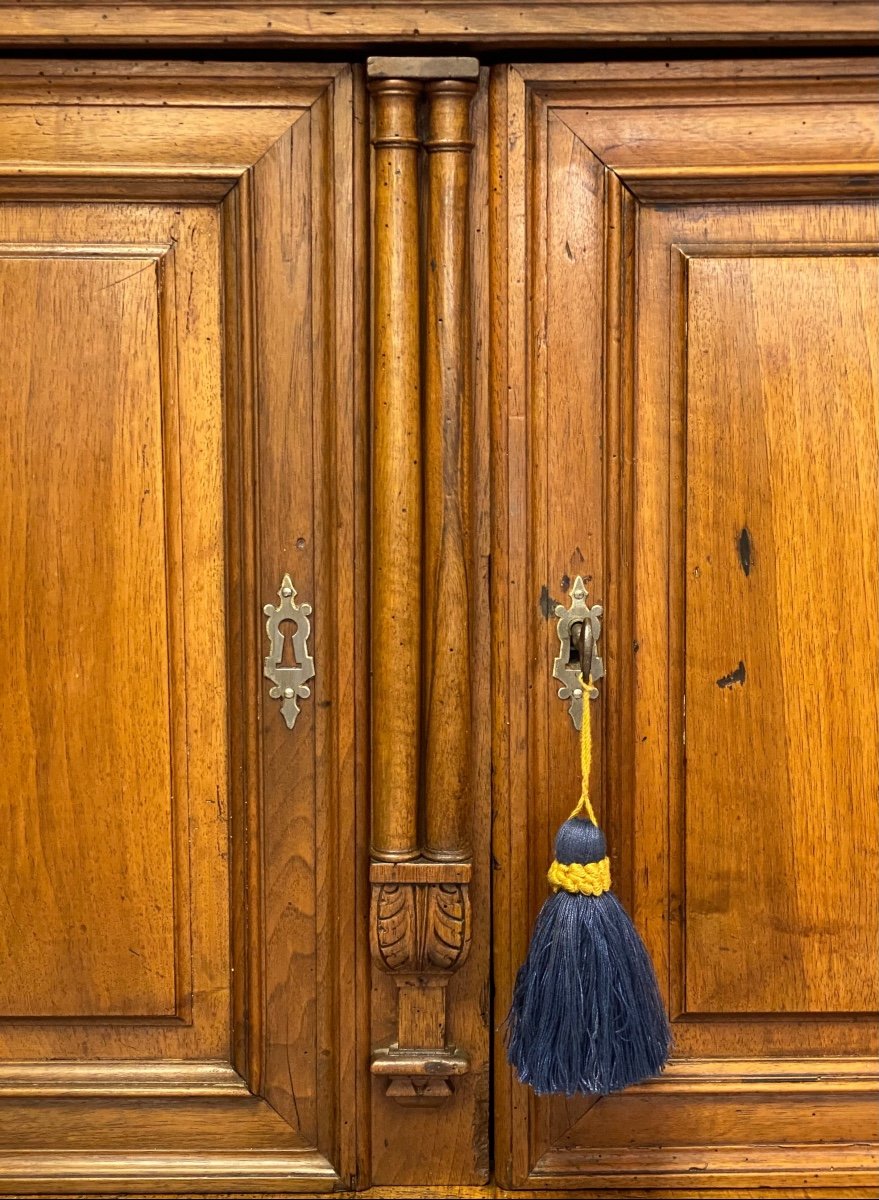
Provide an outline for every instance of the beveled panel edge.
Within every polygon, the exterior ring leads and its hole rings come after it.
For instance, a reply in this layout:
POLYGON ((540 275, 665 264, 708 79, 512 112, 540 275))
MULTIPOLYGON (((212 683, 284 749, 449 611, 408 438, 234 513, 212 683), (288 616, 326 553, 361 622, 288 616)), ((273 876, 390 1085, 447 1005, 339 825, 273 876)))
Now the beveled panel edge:
MULTIPOLYGON (((354 695, 366 672, 351 672, 349 657, 337 654, 333 627, 350 619, 348 591, 337 588, 336 569, 347 575, 363 559, 360 503, 354 494, 354 474, 362 468, 364 447, 356 444, 363 383, 362 236, 350 198, 362 189, 363 93, 359 67, 328 68, 324 87, 304 114, 313 128, 298 130, 312 146, 311 173, 303 183, 311 204, 310 246, 318 264, 325 253, 333 267, 324 271, 313 265, 315 325, 312 408, 324 468, 314 503, 314 538, 327 546, 314 587, 302 595, 320 611, 323 632, 315 643, 314 719, 319 743, 334 748, 318 786, 318 844, 330 847, 317 855, 313 879, 318 952, 316 1002, 318 1011, 317 1042, 307 1056, 313 1067, 317 1100, 314 1169, 298 1158, 303 1183, 280 1190, 324 1189, 322 1171, 336 1187, 362 1173, 364 1104, 369 1078, 358 1050, 363 1029, 363 970, 368 957, 367 930, 356 909, 367 884, 354 844, 363 837, 362 771, 366 760, 355 754, 354 695)), ((268 1097, 274 1085, 265 1050, 267 1041, 284 1044, 267 1011, 265 977, 267 904, 264 881, 266 791, 278 788, 277 773, 267 773, 261 714, 267 692, 264 679, 264 561, 278 546, 264 532, 265 493, 252 482, 265 470, 266 447, 259 441, 266 397, 259 394, 266 350, 258 319, 259 220, 268 202, 259 169, 248 169, 222 199, 222 269, 225 300, 224 348, 227 438, 227 547, 231 569, 227 583, 232 709, 231 793, 233 920, 233 1063, 255 1094, 268 1097)), ((296 1127, 291 1115, 275 1108, 273 1098, 264 1100, 290 1133, 296 1127)), ((287 740, 289 730, 280 735, 294 755, 314 753, 287 740)), ((287 1058, 287 1070, 299 1070, 298 1050, 287 1058)), ((362 655, 366 639, 356 638, 356 655, 362 655)), ((288 1024, 288 1052, 294 1049, 288 1024)))
POLYGON ((221 64, 182 62, 0 59, 0 115, 10 136, 20 127, 23 146, 8 145, 6 161, 0 160, 0 199, 221 201, 255 163, 350 70, 345 64, 221 64), (163 135, 152 139, 147 157, 133 156, 127 140, 118 130, 104 129, 101 135, 103 162, 89 161, 89 146, 69 137, 66 144, 33 136, 34 108, 86 110, 106 106, 133 110, 152 108, 166 114, 186 108, 197 114, 208 130, 188 159, 181 156, 172 121, 163 135), (236 133, 244 137, 248 110, 261 113, 266 135, 252 142, 245 154, 236 151, 236 133), (270 121, 267 110, 276 110, 279 122, 270 121))
POLYGON ((578 1197, 622 1195, 626 1197, 692 1195, 746 1196, 755 1194, 787 1200, 792 1196, 839 1197, 845 1188, 866 1189, 857 1193, 867 1200, 875 1184, 877 1164, 865 1161, 864 1145, 841 1146, 814 1143, 788 1147, 748 1147, 745 1165, 741 1146, 699 1147, 698 1192, 694 1193, 693 1151, 686 1147, 672 1152, 660 1147, 633 1155, 630 1150, 553 1149, 541 1158, 527 1180, 527 1185, 540 1189, 575 1189, 578 1197), (581 1190, 585 1176, 589 1178, 589 1189, 581 1190))
POLYGON ((45 1194, 48 1188, 51 1195, 105 1195, 169 1193, 191 1195, 220 1192, 252 1196, 266 1191, 273 1195, 304 1193, 310 1195, 335 1191, 341 1179, 323 1155, 311 1150, 278 1150, 238 1150, 207 1152, 154 1152, 44 1151, 24 1154, 13 1151, 0 1151, 0 1194, 11 1193, 16 1196, 45 1194))
POLYGON ((104 1061, 71 1060, 67 1061, 5 1061, 0 1064, 0 1099, 81 1096, 122 1097, 247 1096, 251 1094, 246 1082, 229 1063, 217 1061, 127 1060, 110 1060, 104 1061))
POLYGON ((679 166, 667 168, 623 168, 617 173, 625 184, 641 201, 694 202, 713 202, 774 199, 788 201, 801 198, 817 201, 838 199, 879 197, 879 163, 828 162, 817 165, 751 167, 745 170, 735 166, 711 168, 679 166))
POLYGON ((641 162, 615 161, 615 155, 590 144, 590 132, 604 109, 615 115, 623 111, 643 109, 648 102, 651 109, 721 110, 729 105, 771 112, 776 105, 821 106, 872 114, 879 92, 879 58, 855 57, 772 61, 745 58, 707 63, 691 60, 665 63, 523 64, 507 68, 520 80, 532 107, 548 109, 642 201, 678 203, 811 198, 815 201, 879 196, 879 153, 854 141, 838 156, 804 161, 793 139, 771 143, 774 153, 770 161, 755 163, 723 162, 722 149, 710 161, 650 163, 648 147, 640 143, 641 162))
POLYGON ((627 1094, 640 1095, 681 1092, 718 1094, 789 1093, 824 1093, 828 1084, 847 1095, 852 1093, 879 1094, 879 1061, 870 1057, 825 1057, 821 1058, 736 1059, 691 1059, 670 1063, 661 1076, 627 1089, 627 1094))
POLYGON ((38 165, 31 167, 0 162, 0 200, 45 201, 97 201, 104 200, 181 202, 186 201, 219 202, 236 186, 247 169, 178 168, 167 166, 154 170, 110 164, 96 168, 85 165, 75 167, 38 165))
POLYGON ((505 65, 530 91, 537 91, 551 98, 553 106, 566 102, 576 108, 579 98, 599 86, 604 97, 620 102, 619 92, 614 93, 613 86, 628 89, 638 85, 650 87, 654 106, 666 103, 684 86, 703 92, 708 100, 723 101, 723 85, 740 89, 744 84, 775 89, 796 80, 809 79, 809 96, 814 102, 817 96, 815 85, 842 85, 851 78, 876 77, 879 66, 877 54, 852 57, 839 50, 831 57, 751 58, 746 47, 741 55, 725 59, 707 60, 696 56, 666 61, 649 60, 541 62, 515 61, 505 65))
POLYGON ((54 242, 0 242, 0 258, 87 258, 130 259, 156 262, 172 249, 172 243, 73 243, 54 242))
POLYGON ((834 241, 822 241, 818 242, 769 240, 762 242, 673 242, 670 248, 685 259, 716 258, 806 258, 879 257, 879 243, 854 239, 850 242, 834 241))
POLYGON ((174 946, 176 1015, 183 1024, 192 1025, 194 987, 192 945, 193 906, 192 901, 192 875, 189 846, 192 835, 191 785, 187 744, 187 715, 190 687, 185 642, 187 557, 185 551, 186 515, 184 491, 182 482, 179 368, 179 298, 177 285, 176 244, 156 260, 156 276, 159 389, 159 434, 162 454, 161 477, 164 542, 162 546, 164 567, 166 659, 168 705, 170 834, 172 845, 174 946))

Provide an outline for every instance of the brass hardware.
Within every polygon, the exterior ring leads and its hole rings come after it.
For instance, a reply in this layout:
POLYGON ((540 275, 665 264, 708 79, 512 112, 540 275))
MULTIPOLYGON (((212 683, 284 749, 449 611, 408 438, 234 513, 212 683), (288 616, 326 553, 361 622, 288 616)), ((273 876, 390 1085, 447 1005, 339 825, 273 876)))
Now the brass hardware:
POLYGON ((270 652, 265 659, 264 674, 274 685, 268 694, 274 699, 282 699, 281 712, 288 727, 292 730, 300 710, 297 701, 311 696, 307 682, 315 676, 314 662, 308 651, 307 641, 310 634, 310 623, 308 618, 312 611, 311 605, 304 603, 297 606, 295 602, 296 592, 289 575, 285 574, 278 593, 280 605, 265 604, 263 611, 267 617, 266 630, 270 645, 270 652), (296 628, 292 635, 294 667, 282 665, 285 637, 282 623, 292 621, 296 628))
MULTIPOLYGON (((588 592, 581 576, 577 576, 572 586, 570 608, 560 604, 554 609, 558 620, 557 631, 560 643, 560 652, 554 663, 553 676, 563 685, 558 692, 559 698, 570 701, 569 712, 575 728, 580 731, 582 725, 584 689, 581 679, 594 684, 605 675, 604 663, 596 651, 596 644, 601 634, 602 605, 588 607, 587 602, 588 592)), ((585 688, 590 700, 598 698, 598 689, 593 686, 585 688)))

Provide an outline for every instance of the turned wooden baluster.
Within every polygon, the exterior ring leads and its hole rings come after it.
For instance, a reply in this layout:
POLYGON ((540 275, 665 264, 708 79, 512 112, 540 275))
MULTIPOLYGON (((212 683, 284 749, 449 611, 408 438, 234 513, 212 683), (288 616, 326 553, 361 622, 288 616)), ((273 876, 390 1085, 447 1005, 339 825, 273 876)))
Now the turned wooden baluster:
POLYGON ((422 494, 421 471, 418 170, 417 104, 422 88, 416 80, 388 79, 371 82, 374 112, 374 243, 372 629, 372 858, 385 861, 404 861, 418 856, 418 784, 421 681, 420 650, 422 494))
POLYGON ((468 295, 468 209, 470 157, 470 103, 477 87, 471 81, 439 80, 427 83, 427 135, 424 144, 428 157, 424 355, 424 649, 424 856, 446 862, 469 859, 470 761, 470 607, 469 582, 471 439, 470 330, 468 295))

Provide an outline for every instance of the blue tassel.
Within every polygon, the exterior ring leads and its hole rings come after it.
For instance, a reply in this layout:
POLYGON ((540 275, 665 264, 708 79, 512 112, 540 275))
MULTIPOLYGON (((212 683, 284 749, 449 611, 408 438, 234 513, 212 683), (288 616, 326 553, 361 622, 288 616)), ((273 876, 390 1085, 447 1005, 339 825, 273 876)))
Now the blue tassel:
MULTIPOLYGON (((671 1050, 671 1034, 651 960, 625 909, 609 889, 596 896, 560 889, 544 903, 535 926, 527 959, 519 971, 507 1023, 508 1057, 521 1082, 529 1085, 539 1094, 612 1093, 661 1072, 671 1050)), ((565 821, 556 838, 556 862, 562 866, 606 862, 605 837, 593 822, 578 816, 565 821)))

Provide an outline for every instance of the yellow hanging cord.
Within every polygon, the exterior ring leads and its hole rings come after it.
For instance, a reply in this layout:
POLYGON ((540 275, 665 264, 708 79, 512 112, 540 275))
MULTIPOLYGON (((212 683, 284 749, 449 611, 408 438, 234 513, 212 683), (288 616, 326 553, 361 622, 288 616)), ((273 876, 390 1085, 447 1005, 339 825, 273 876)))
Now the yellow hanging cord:
POLYGON ((587 684, 580 675, 580 683, 583 689, 583 712, 581 724, 580 749, 581 753, 581 793, 580 798, 569 819, 584 813, 594 825, 598 824, 589 796, 592 752, 590 699, 589 693, 592 687, 591 676, 587 684))
MULTIPOLYGON (((611 889, 610 860, 606 857, 599 862, 563 864, 554 859, 548 872, 548 880, 554 891, 562 890, 587 895, 598 896, 611 889)), ((582 677, 580 681, 583 688, 583 715, 581 727, 581 796, 569 819, 585 814, 594 826, 598 824, 589 796, 592 751, 590 702, 589 695, 592 685, 591 677, 587 684, 582 677)))

